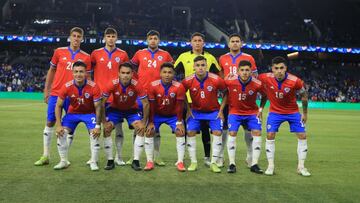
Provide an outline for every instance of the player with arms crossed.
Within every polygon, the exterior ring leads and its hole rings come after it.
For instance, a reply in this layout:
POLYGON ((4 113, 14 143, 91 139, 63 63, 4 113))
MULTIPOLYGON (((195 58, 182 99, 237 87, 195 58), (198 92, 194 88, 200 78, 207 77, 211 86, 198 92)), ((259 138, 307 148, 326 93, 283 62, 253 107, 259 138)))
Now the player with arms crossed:
POLYGON ((56 118, 56 130, 58 151, 60 156, 60 162, 53 168, 56 170, 64 169, 69 166, 67 157, 68 151, 68 144, 66 139, 69 134, 74 132, 78 124, 81 122, 85 123, 90 135, 90 141, 91 157, 90 168, 93 172, 99 170, 97 163, 100 146, 98 138, 100 136, 101 112, 101 92, 99 87, 92 81, 86 80, 86 64, 79 61, 74 63, 73 68, 72 66, 74 80, 67 82, 60 91, 57 101, 55 110, 56 118), (67 114, 63 118, 61 123, 63 105, 66 98, 69 98, 70 104, 67 114))
POLYGON ((281 124, 287 121, 290 126, 290 132, 295 133, 298 138, 298 145, 297 149, 298 159, 298 173, 303 176, 309 176, 311 175, 305 167, 304 164, 307 154, 308 149, 307 142, 307 138, 305 130, 305 124, 307 120, 308 94, 304 86, 304 82, 299 78, 287 72, 287 65, 286 60, 282 57, 276 57, 272 59, 272 72, 260 74, 258 78, 263 84, 265 92, 270 101, 270 105, 269 114, 267 120, 267 128, 266 151, 268 162, 268 167, 264 175, 273 175, 274 173, 275 137, 281 124), (296 102, 296 95, 297 91, 300 94, 302 102, 303 114, 300 114, 298 106, 296 102))
MULTIPOLYGON (((80 49, 80 45, 83 38, 83 31, 80 27, 75 27, 70 30, 70 45, 67 47, 61 47, 56 49, 53 55, 50 63, 50 67, 47 74, 46 79, 44 91, 44 101, 48 104, 47 115, 47 122, 45 128, 43 132, 43 141, 44 149, 43 154, 38 161, 33 164, 36 166, 40 166, 49 164, 51 140, 55 130, 54 128, 56 119, 55 114, 55 108, 60 89, 65 85, 65 83, 73 79, 72 69, 74 62, 79 61, 83 61, 86 65, 88 73, 91 68, 90 59, 90 55, 80 49)), ((72 139, 72 135, 68 135, 68 143, 70 147, 72 139)), ((67 101, 64 105, 65 109, 68 107, 67 101)))
POLYGON ((188 171, 193 171, 197 170, 196 147, 196 133, 200 131, 201 121, 208 121, 213 136, 212 153, 210 168, 213 172, 217 173, 221 172, 221 170, 216 163, 220 153, 222 142, 221 134, 222 134, 223 111, 226 101, 226 96, 223 100, 221 107, 218 102, 218 92, 224 91, 226 89, 224 80, 220 77, 207 71, 207 65, 206 58, 202 56, 197 56, 194 60, 194 64, 195 74, 191 75, 184 79, 182 83, 187 91, 188 89, 192 100, 191 107, 189 104, 187 110, 187 145, 191 161, 191 165, 189 166, 188 171))

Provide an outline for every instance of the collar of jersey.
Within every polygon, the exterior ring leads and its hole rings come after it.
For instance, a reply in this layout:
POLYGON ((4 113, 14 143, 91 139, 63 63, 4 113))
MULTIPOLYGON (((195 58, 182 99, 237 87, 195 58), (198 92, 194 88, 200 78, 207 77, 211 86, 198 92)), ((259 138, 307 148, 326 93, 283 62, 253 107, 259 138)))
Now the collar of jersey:
POLYGON ((171 82, 169 85, 165 85, 162 80, 160 80, 161 84, 164 88, 165 91, 165 95, 168 95, 168 90, 169 90, 171 86, 171 82))
POLYGON ((204 83, 205 81, 208 77, 208 72, 206 72, 206 76, 204 77, 202 81, 198 78, 196 74, 195 75, 196 80, 200 83, 200 87, 203 88, 204 88, 204 83))
POLYGON ((85 87, 87 83, 87 79, 85 79, 84 83, 81 87, 76 84, 75 79, 74 82, 74 86, 78 89, 79 95, 80 97, 82 95, 82 91, 84 87, 85 87))

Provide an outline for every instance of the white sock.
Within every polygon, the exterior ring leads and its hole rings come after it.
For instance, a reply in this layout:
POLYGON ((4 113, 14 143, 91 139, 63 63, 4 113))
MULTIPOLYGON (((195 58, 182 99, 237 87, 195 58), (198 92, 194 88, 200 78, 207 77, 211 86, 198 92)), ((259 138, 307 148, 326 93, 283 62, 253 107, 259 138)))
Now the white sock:
POLYGON ((134 145, 134 160, 139 160, 144 147, 145 138, 138 135, 136 135, 134 145))
POLYGON ((302 140, 298 139, 298 146, 297 150, 298 156, 298 168, 304 168, 304 164, 307 154, 308 149, 307 146, 307 140, 302 140))
POLYGON ((224 158, 224 152, 227 141, 228 135, 228 130, 223 130, 222 135, 222 143, 220 152, 219 157, 220 158, 224 158))
POLYGON ((67 139, 68 151, 71 146, 73 141, 74 135, 72 134, 68 134, 67 139))
POLYGON ((197 163, 196 152, 196 136, 192 136, 194 137, 187 137, 187 145, 189 154, 191 161, 191 163, 197 163))
POLYGON ((115 126, 115 136, 116 134, 115 138, 116 152, 116 158, 120 159, 121 161, 122 159, 122 148, 124 140, 124 136, 122 127, 122 123, 121 122, 119 123, 115 126))
POLYGON ((185 145, 186 145, 185 141, 185 137, 176 137, 176 145, 178 157, 178 161, 176 162, 183 162, 185 153, 185 145))
POLYGON ((107 160, 113 160, 113 150, 112 145, 113 145, 112 141, 112 137, 110 136, 108 137, 104 137, 104 149, 107 160))
POLYGON ((244 138, 247 148, 247 155, 246 160, 250 159, 251 161, 252 157, 251 159, 252 155, 252 146, 253 138, 250 131, 245 130, 245 133, 244 138))
POLYGON ((229 164, 234 164, 235 166, 235 162, 236 146, 236 136, 228 136, 227 146, 229 159, 229 164))
POLYGON ((45 126, 43 133, 43 149, 44 147, 43 156, 45 157, 49 157, 50 155, 51 139, 55 131, 55 128, 53 127, 49 127, 45 126))
POLYGON ((213 136, 212 149, 212 154, 211 163, 216 163, 219 157, 222 146, 222 136, 217 136, 213 135, 212 138, 213 136))
POLYGON ((253 152, 252 161, 252 165, 258 164, 259 156, 260 158, 261 148, 262 140, 261 136, 254 136, 253 139, 252 148, 253 152))
POLYGON ((160 148, 161 138, 159 133, 156 133, 154 136, 154 156, 155 158, 160 156, 160 148))
POLYGON ((145 149, 146 157, 148 162, 153 162, 154 150, 154 137, 145 137, 144 141, 145 143, 144 147, 145 149))
POLYGON ((266 139, 266 154, 268 161, 268 167, 270 168, 274 168, 274 164, 275 150, 275 140, 270 140, 266 139))
POLYGON ((98 138, 94 138, 91 134, 90 136, 90 141, 91 157, 91 161, 93 162, 97 162, 99 158, 100 144, 100 142, 98 138))
POLYGON ((68 150, 67 141, 67 137, 68 133, 65 129, 65 131, 63 135, 63 136, 57 138, 57 146, 61 162, 62 161, 67 161, 67 148, 68 150))

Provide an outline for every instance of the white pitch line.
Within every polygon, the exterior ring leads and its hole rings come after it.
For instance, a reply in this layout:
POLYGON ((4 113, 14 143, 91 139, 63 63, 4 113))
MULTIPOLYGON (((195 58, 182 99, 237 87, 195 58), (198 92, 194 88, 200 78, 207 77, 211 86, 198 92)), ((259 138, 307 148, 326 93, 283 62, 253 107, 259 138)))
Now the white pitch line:
POLYGON ((43 103, 28 103, 30 104, 26 104, 12 105, 0 105, 0 108, 9 108, 20 107, 24 107, 38 105, 40 104, 45 106, 47 104, 43 103))

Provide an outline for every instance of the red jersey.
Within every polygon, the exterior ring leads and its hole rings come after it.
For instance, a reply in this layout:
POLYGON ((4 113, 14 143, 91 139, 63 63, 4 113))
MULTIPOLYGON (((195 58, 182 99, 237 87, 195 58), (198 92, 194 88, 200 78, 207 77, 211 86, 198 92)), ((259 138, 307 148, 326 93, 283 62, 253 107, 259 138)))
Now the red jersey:
POLYGON ((296 102, 296 91, 302 89, 304 85, 303 81, 297 77, 291 74, 287 73, 285 77, 282 81, 279 81, 275 78, 273 73, 264 73, 259 75, 258 79, 262 82, 265 92, 267 96, 270 101, 270 112, 282 114, 290 114, 295 113, 299 111, 298 106, 296 102))
POLYGON ((171 56, 168 52, 161 49, 157 49, 157 50, 153 52, 150 49, 147 48, 140 50, 137 51, 131 60, 131 63, 139 67, 138 68, 137 74, 139 82, 142 86, 143 87, 147 89, 152 81, 159 80, 160 78, 160 67, 163 63, 168 62, 173 62, 173 58, 171 56))
POLYGON ((53 83, 52 83, 50 95, 54 96, 58 96, 61 89, 65 83, 73 79, 72 67, 74 62, 79 61, 83 61, 87 66, 86 70, 89 71, 91 70, 91 66, 90 57, 87 53, 81 50, 80 49, 74 52, 74 51, 69 48, 71 47, 61 47, 56 49, 53 55, 50 63, 51 67, 56 69, 56 73, 55 74, 53 83))
POLYGON ((70 100, 70 105, 67 113, 80 114, 90 114, 95 113, 94 101, 95 102, 100 101, 102 98, 100 89, 97 84, 92 81, 90 81, 86 80, 84 86, 80 87, 75 84, 74 80, 73 80, 66 83, 59 92, 59 98, 63 99, 64 100, 68 97, 70 100))
POLYGON ((262 83, 258 80, 252 77, 249 78, 248 82, 244 83, 240 80, 239 76, 235 76, 225 80, 226 88, 227 86, 228 96, 229 114, 244 115, 253 115, 258 113, 258 107, 256 103, 257 93, 262 93, 262 83))
POLYGON ((221 71, 223 71, 225 77, 230 73, 237 74, 238 66, 241 60, 246 60, 250 62, 252 67, 251 68, 253 74, 256 73, 257 73, 257 69, 256 64, 254 59, 251 55, 244 53, 241 52, 235 56, 234 57, 231 53, 227 53, 219 57, 219 63, 221 67, 221 71))
POLYGON ((157 80, 152 82, 149 88, 148 95, 150 101, 155 102, 155 113, 159 115, 168 116, 177 115, 176 109, 177 111, 176 105, 177 101, 181 101, 185 100, 185 90, 182 84, 178 82, 172 80, 172 84, 167 87, 163 84, 161 80, 157 80))
POLYGON ((195 74, 189 76, 184 79, 182 83, 185 88, 185 90, 189 90, 192 103, 191 108, 199 111, 208 112, 218 110, 220 106, 218 102, 218 98, 217 96, 218 91, 222 91, 226 89, 224 80, 217 75, 208 72, 205 78, 201 82, 195 74))
POLYGON ((141 100, 147 96, 144 90, 139 84, 136 80, 132 79, 129 85, 125 86, 123 86, 118 79, 112 81, 104 88, 103 92, 103 96, 108 98, 111 94, 113 96, 113 100, 110 106, 119 110, 125 111, 138 109, 138 106, 136 100, 139 96, 141 100))

